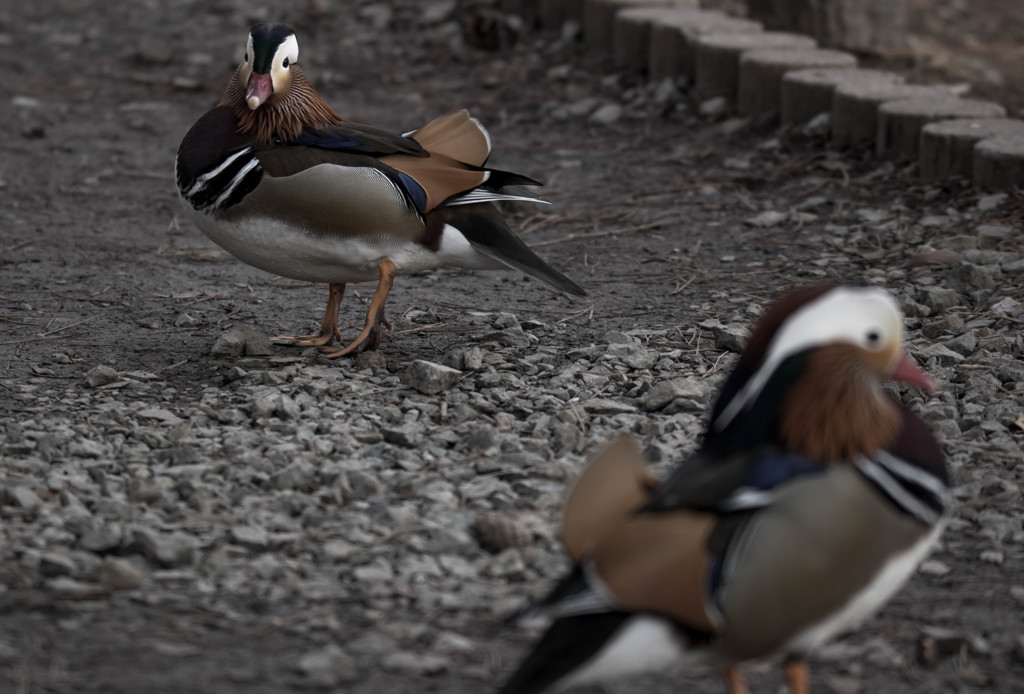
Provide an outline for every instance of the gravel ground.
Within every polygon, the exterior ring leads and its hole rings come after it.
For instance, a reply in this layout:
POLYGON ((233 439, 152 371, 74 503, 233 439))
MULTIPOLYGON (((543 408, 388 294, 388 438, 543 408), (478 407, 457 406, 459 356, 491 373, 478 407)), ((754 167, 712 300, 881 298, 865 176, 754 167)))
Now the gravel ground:
MULTIPOLYGON (((816 692, 1018 692, 1024 689, 1024 565, 1021 487, 1024 482, 1024 260, 1021 243, 1024 197, 920 182, 904 164, 827 150, 809 133, 777 133, 743 121, 707 119, 674 85, 631 85, 563 42, 523 39, 499 52, 473 47, 515 37, 514 27, 495 33, 486 11, 453 21, 447 2, 305 2, 274 18, 241 2, 165 2, 118 9, 56 1, 0 10, 0 65, 9 79, 0 114, 12 135, 0 142, 0 418, 0 692, 488 692, 524 652, 536 632, 502 623, 567 568, 554 532, 565 485, 589 454, 617 432, 634 431, 662 471, 696 445, 713 395, 763 304, 788 286, 824 279, 864 281, 891 289, 906 310, 911 351, 944 386, 936 395, 903 394, 936 429, 950 458, 959 506, 943 543, 906 590, 863 630, 824 650, 813 662, 816 692), (269 346, 264 334, 315 329, 327 291, 265 275, 225 255, 182 221, 170 172, 183 132, 219 95, 241 50, 249 23, 286 20, 297 29, 305 68, 327 99, 350 119, 405 131, 456 107, 468 106, 492 130, 496 165, 545 179, 550 205, 511 212, 524 238, 592 294, 574 302, 514 274, 437 272, 397 280, 390 307, 394 331, 379 353, 327 362, 313 352, 269 346)), ((679 677, 654 676, 605 691, 678 692, 679 677)), ((353 291, 342 308, 351 330, 360 323, 372 286, 353 291)), ((759 665, 751 678, 758 692, 778 687, 779 672, 759 665)), ((693 692, 722 691, 712 675, 684 680, 693 692)))

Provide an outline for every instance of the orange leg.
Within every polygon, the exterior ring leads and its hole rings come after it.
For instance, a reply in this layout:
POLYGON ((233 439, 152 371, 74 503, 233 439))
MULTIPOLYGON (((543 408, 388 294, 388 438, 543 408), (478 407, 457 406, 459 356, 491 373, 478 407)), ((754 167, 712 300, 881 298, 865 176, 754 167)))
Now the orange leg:
POLYGON ((392 286, 396 270, 394 263, 387 258, 378 265, 380 277, 375 293, 367 312, 364 328, 351 344, 341 349, 331 350, 322 346, 321 350, 326 358, 335 358, 370 350, 376 350, 381 342, 382 325, 390 330, 390 322, 386 319, 384 312, 387 296, 392 286))
POLYGON ((809 677, 809 669, 806 661, 800 658, 788 658, 785 663, 785 671, 791 694, 810 694, 809 677))
POLYGON ((725 680, 728 694, 750 694, 750 691, 742 674, 737 667, 729 667, 725 673, 725 680))
POLYGON ((322 321, 320 330, 318 334, 301 336, 297 335, 274 335, 270 337, 271 343, 303 347, 321 346, 329 344, 335 338, 342 340, 338 326, 338 313, 345 289, 346 283, 330 283, 329 288, 329 300, 322 321))

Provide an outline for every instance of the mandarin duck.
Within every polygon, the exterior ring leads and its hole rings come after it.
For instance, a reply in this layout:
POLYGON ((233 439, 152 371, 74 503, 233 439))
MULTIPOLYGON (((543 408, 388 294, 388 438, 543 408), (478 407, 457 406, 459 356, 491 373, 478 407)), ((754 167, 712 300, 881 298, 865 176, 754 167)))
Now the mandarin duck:
POLYGON ((570 686, 663 666, 713 667, 723 673, 730 694, 749 692, 739 666, 749 661, 781 657, 792 693, 805 694, 810 690, 806 658, 818 646, 869 616, 902 586, 939 538, 951 500, 941 448, 921 419, 883 389, 883 380, 903 381, 928 390, 934 385, 904 351, 902 317, 893 299, 881 289, 830 285, 807 287, 783 296, 764 313, 717 400, 702 446, 659 484, 646 465, 636 441, 618 438, 589 463, 566 497, 560 537, 575 568, 529 614, 553 617, 552 625, 501 690, 501 694, 533 694, 554 685, 570 686))
POLYGON ((378 348, 381 339, 385 302, 395 275, 448 266, 471 269, 514 268, 562 292, 582 296, 585 291, 541 259, 510 231, 494 202, 539 200, 534 194, 514 186, 539 184, 529 177, 485 167, 492 146, 486 129, 464 110, 437 119, 403 136, 343 120, 323 99, 298 66, 297 36, 288 26, 263 24, 251 28, 242 60, 219 102, 189 129, 178 150, 175 175, 179 194, 192 221, 214 242, 248 264, 280 276, 329 285, 329 299, 318 335, 272 337, 275 343, 322 347, 329 358, 378 348), (347 347, 329 351, 323 346, 340 337, 337 314, 347 282, 374 280, 378 282, 362 331, 347 347))

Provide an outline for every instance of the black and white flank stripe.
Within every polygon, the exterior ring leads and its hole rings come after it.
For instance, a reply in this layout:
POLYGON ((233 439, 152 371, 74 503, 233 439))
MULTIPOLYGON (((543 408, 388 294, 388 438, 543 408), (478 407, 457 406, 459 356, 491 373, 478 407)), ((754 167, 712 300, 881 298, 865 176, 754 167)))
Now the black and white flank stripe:
POLYGON ((257 186, 262 179, 263 171, 258 159, 248 146, 231 153, 215 167, 196 176, 194 180, 183 180, 179 167, 177 184, 183 199, 198 211, 211 214, 223 211, 237 204, 257 186))
POLYGON ((950 502, 950 493, 947 486, 939 479, 920 467, 909 463, 901 458, 886 451, 881 451, 872 458, 862 456, 855 461, 856 467, 874 486, 902 511, 928 525, 935 525, 948 509, 950 502))

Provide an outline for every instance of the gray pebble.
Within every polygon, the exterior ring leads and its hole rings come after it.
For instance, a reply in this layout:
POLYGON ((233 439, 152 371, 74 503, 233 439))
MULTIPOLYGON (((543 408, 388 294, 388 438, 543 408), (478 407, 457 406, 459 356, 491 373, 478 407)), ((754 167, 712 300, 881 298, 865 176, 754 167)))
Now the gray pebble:
POLYGON ((503 514, 489 513, 477 517, 470 527, 470 532, 484 550, 493 554, 499 553, 509 548, 529 546, 533 535, 520 523, 514 519, 503 514))
POLYGON ((414 360, 404 373, 402 380, 407 385, 424 394, 433 395, 441 392, 449 388, 458 381, 463 373, 455 369, 432 362, 423 360, 414 360))
POLYGON ((355 659, 336 644, 330 644, 324 648, 304 654, 299 660, 296 667, 303 677, 300 684, 305 687, 321 689, 332 689, 342 684, 357 681, 361 676, 355 659))
POLYGON ((601 106, 591 113, 587 119, 593 122, 608 125, 612 124, 620 120, 623 114, 623 108, 620 104, 610 103, 601 106))
POLYGON ((746 326, 730 324, 728 325, 718 325, 713 328, 713 332, 716 349, 737 353, 742 353, 744 347, 748 336, 748 330, 746 326))
POLYGON ((143 573, 133 564, 129 561, 117 558, 107 558, 97 566, 93 573, 92 578, 107 590, 113 592, 117 591, 130 590, 140 587, 143 581, 143 573))
POLYGON ((225 358, 245 356, 265 356, 273 354, 273 347, 268 337, 260 331, 250 326, 239 325, 231 328, 218 337, 211 348, 211 355, 220 358, 225 358))
POLYGON ((195 537, 179 532, 162 533, 149 527, 136 526, 132 531, 132 540, 145 557, 164 567, 173 568, 186 566, 192 564, 199 542, 195 537))
POLYGON ((91 388, 95 388, 113 383, 118 380, 118 372, 110 366, 102 365, 97 365, 87 372, 84 381, 91 388))

